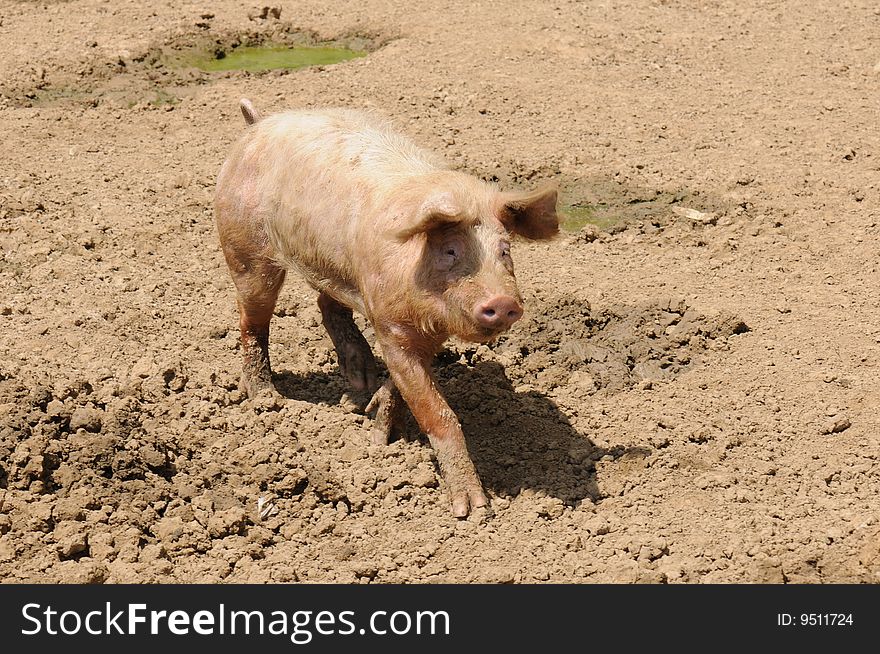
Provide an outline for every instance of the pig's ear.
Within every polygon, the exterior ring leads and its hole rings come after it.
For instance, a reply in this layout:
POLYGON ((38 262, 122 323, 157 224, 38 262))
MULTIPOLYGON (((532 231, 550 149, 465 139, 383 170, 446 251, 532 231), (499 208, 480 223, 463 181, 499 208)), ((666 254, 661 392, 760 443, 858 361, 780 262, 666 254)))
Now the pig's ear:
POLYGON ((549 185, 530 192, 511 192, 501 194, 501 207, 499 211, 499 219, 508 231, 528 239, 537 240, 549 239, 555 236, 559 230, 559 219, 556 211, 557 197, 558 193, 555 185, 549 185))
POLYGON ((423 233, 446 224, 458 223, 462 220, 462 210, 452 192, 438 192, 428 197, 418 206, 417 210, 408 216, 405 222, 395 233, 396 238, 402 241, 406 240, 418 233, 423 233))

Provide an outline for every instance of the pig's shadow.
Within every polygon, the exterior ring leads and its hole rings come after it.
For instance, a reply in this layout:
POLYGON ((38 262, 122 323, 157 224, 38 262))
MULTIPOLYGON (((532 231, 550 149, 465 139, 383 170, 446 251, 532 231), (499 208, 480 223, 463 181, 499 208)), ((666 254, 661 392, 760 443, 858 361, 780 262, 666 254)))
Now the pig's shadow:
MULTIPOLYGON (((487 360, 470 366, 457 362, 445 363, 442 352, 434 366, 441 389, 462 424, 470 452, 485 487, 491 494, 512 497, 527 489, 558 498, 568 505, 576 506, 585 499, 596 502, 602 497, 597 483, 594 462, 606 454, 616 457, 626 454, 645 456, 650 452, 644 448, 600 448, 586 436, 577 432, 564 414, 550 399, 535 391, 516 392, 502 365, 487 360)), ((341 375, 321 373, 302 375, 281 371, 275 378, 276 386, 283 395, 291 399, 336 405, 347 389, 341 375)), ((429 447, 411 416, 407 415, 406 438, 417 438, 429 447)), ((368 398, 358 396, 362 408, 368 398)))
POLYGON ((623 447, 610 450, 598 447, 586 436, 577 432, 562 411, 548 398, 536 391, 516 392, 502 365, 492 361, 483 361, 471 367, 458 362, 437 366, 437 374, 447 399, 461 421, 471 455, 487 490, 500 496, 515 496, 527 489, 560 499, 568 505, 576 505, 585 499, 595 502, 601 498, 593 462, 608 454, 618 456, 624 453, 623 447))

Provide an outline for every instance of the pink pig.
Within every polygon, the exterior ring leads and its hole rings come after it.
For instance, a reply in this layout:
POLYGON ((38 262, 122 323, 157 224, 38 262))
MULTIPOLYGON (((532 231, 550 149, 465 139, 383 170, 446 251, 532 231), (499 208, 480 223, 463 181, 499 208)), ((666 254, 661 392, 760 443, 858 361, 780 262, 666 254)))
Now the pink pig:
POLYGON ((317 292, 323 322, 336 349, 340 369, 355 389, 376 389, 377 373, 373 353, 352 318, 355 309, 371 322, 391 376, 367 405, 367 412, 377 411, 371 436, 373 443, 386 444, 396 427, 401 396, 433 446, 457 518, 488 502, 467 448, 460 423, 437 388, 431 369, 432 358, 450 335, 472 342, 490 342, 524 315, 510 255, 510 238, 549 239, 558 233, 557 192, 551 188, 530 192, 504 192, 470 175, 455 171, 393 130, 388 122, 370 113, 341 109, 290 111, 262 118, 247 99, 240 106, 249 126, 222 167, 216 187, 215 209, 220 241, 237 291, 243 356, 242 386, 251 397, 263 389, 273 389, 268 351, 269 324, 287 269, 297 270, 317 292))

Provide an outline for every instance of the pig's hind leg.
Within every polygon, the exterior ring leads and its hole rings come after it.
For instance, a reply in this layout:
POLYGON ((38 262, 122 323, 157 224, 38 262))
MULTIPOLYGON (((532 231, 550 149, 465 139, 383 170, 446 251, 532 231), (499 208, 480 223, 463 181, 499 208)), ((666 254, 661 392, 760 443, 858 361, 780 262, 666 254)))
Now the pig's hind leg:
POLYGON ((353 320, 352 311, 325 293, 320 293, 318 303, 322 316, 323 323, 334 345, 337 355, 339 368, 352 387, 358 390, 375 389, 377 378, 377 369, 374 355, 369 345, 353 320))
POLYGON ((263 252, 255 252, 249 247, 236 247, 236 240, 229 238, 224 241, 224 252, 237 292, 237 300, 240 316, 240 328, 243 357, 241 387, 251 398, 264 389, 275 390, 272 380, 268 347, 270 322, 279 293, 287 272, 263 252))

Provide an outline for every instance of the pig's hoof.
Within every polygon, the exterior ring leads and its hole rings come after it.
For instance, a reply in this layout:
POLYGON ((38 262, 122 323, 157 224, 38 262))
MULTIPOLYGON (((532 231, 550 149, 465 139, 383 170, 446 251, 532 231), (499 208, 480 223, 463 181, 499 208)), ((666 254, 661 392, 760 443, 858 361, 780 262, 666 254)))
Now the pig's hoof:
POLYGON ((452 498, 452 508, 453 516, 457 518, 466 518, 472 509, 487 506, 489 502, 482 488, 473 488, 453 493, 452 498))
POLYGON ((355 390, 364 390, 374 388, 376 384, 377 374, 377 369, 374 355, 364 340, 363 344, 348 342, 337 351, 339 366, 346 379, 355 390))
POLYGON ((390 380, 385 383, 376 391, 364 411, 368 413, 376 412, 370 436, 371 443, 375 445, 387 445, 394 435, 400 431, 400 405, 401 399, 399 393, 390 380))
POLYGON ((370 438, 371 444, 384 446, 389 443, 391 435, 389 430, 383 429, 375 426, 370 433, 370 438))
POLYGON ((245 393, 249 399, 253 399, 263 391, 269 391, 273 394, 280 396, 271 380, 261 376, 260 377, 243 375, 240 381, 239 386, 240 390, 245 393))
POLYGON ((374 445, 387 445, 402 431, 399 424, 399 421, 396 416, 385 414, 380 410, 373 422, 373 426, 370 433, 370 442, 374 445))

